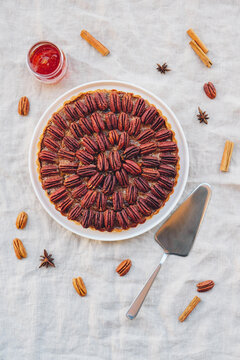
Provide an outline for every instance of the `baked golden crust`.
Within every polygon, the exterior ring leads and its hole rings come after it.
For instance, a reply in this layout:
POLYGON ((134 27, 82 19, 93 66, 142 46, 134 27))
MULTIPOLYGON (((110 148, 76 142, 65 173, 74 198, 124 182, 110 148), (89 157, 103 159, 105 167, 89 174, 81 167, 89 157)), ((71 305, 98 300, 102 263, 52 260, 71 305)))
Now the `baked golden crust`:
POLYGON ((81 93, 67 101, 52 116, 48 122, 40 138, 37 165, 42 186, 50 200, 61 213, 69 219, 85 227, 91 227, 100 231, 120 231, 137 225, 157 213, 165 204, 174 190, 179 175, 179 160, 177 143, 170 124, 160 110, 146 100, 137 95, 116 90, 97 89, 99 90, 81 93))

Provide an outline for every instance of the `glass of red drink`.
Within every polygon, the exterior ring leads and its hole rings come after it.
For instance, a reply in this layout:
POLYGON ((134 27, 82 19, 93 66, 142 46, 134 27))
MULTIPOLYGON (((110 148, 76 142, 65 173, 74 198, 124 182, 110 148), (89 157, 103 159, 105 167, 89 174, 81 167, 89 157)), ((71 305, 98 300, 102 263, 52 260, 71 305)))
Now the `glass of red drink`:
POLYGON ((32 46, 27 55, 27 65, 30 72, 40 81, 44 83, 51 84, 55 83, 59 81, 63 78, 66 73, 67 69, 67 59, 63 51, 51 42, 43 41, 39 42, 32 46))

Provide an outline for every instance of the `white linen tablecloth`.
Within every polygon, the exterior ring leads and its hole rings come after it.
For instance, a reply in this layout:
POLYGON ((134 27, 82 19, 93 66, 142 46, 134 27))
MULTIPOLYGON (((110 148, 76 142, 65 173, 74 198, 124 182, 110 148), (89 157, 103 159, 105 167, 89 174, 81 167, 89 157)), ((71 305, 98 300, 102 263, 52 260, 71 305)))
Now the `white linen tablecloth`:
POLYGON ((240 123, 240 80, 239 61, 240 49, 240 1, 208 0, 177 1, 160 0, 113 0, 90 1, 17 0, 1 2, 0 22, 1 96, 0 108, 1 124, 0 130, 1 142, 1 204, 0 279, 1 285, 0 308, 0 360, 31 360, 100 359, 119 360, 123 359, 226 360, 239 359, 240 355, 240 234, 239 220, 240 200, 240 154, 239 145, 240 123), (28 170, 28 149, 33 131, 44 110, 59 96, 69 89, 82 83, 102 79, 112 79, 129 81, 146 88, 164 100, 176 114, 185 132, 190 152, 190 174, 183 199, 202 181, 212 185, 212 199, 192 252, 188 258, 170 257, 164 265, 146 300, 138 317, 133 321, 126 320, 125 313, 134 297, 158 262, 163 252, 153 239, 156 229, 130 240, 106 243, 81 238, 67 231, 51 219, 38 202, 31 185, 28 170), (69 61, 69 73, 59 84, 50 86, 40 84, 31 77, 25 65, 26 54, 31 45, 40 40, 48 40, 58 44, 67 54, 69 61), (212 278, 216 284, 212 291, 200 295, 202 301, 184 323, 178 322, 178 317, 196 293, 196 282, 212 278), (191 26, 208 46, 213 65, 210 70, 204 66, 188 44, 190 40, 185 32, 191 26), (111 55, 103 57, 80 37, 81 29, 86 29, 110 49, 111 55), (219 168, 226 138, 234 141, 235 145, 229 173, 220 173, 219 168), (21 238, 29 255, 25 260, 16 260, 11 240, 16 237, 21 238), (72 285, 72 277, 83 276, 89 294, 84 298, 79 298, 72 285), (54 255, 56 268, 39 268, 39 257, 45 248, 54 255), (116 265, 127 257, 134 263, 128 275, 121 279, 115 272, 116 265), (20 96, 29 96, 31 110, 27 117, 20 117, 16 111, 20 96), (23 231, 15 229, 15 218, 22 209, 30 215, 27 226, 23 231), (208 99, 202 89, 204 82, 213 81, 218 94, 215 100, 208 99), (200 124, 196 117, 198 105, 210 115, 209 125, 200 124), (155 70, 156 63, 167 62, 172 71, 163 76, 155 70))

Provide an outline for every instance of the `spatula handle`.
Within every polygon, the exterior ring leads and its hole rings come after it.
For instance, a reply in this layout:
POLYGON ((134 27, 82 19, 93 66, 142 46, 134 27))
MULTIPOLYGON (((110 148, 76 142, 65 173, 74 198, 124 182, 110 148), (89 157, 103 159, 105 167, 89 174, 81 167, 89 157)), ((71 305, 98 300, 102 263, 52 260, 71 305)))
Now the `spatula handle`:
POLYGON ((133 302, 130 307, 126 315, 128 319, 133 320, 137 315, 149 291, 161 267, 161 266, 166 259, 168 255, 166 254, 164 254, 162 258, 160 263, 151 275, 150 277, 145 284, 143 288, 133 302))

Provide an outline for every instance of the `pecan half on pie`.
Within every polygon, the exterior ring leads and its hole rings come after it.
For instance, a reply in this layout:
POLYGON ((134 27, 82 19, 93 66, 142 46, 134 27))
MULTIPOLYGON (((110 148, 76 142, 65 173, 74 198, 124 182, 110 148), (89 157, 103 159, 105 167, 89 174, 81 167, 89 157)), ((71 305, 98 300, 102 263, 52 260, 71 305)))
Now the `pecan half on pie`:
POLYGON ((89 227, 102 231, 110 231, 127 229, 143 222, 161 209, 167 201, 177 182, 179 164, 178 149, 174 134, 166 119, 158 109, 139 96, 115 90, 97 90, 97 91, 82 93, 64 104, 62 108, 52 115, 41 137, 40 144, 40 150, 38 154, 40 179, 43 187, 52 203, 61 214, 80 224, 85 228, 89 227))

